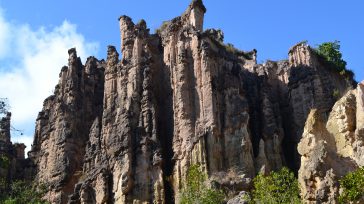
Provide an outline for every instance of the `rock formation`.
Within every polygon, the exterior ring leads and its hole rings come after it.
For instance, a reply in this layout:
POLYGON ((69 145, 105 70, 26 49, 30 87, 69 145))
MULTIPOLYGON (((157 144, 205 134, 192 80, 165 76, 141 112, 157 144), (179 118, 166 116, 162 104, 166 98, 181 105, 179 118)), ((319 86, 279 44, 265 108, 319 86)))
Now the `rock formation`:
POLYGON ((102 112, 102 105, 104 85, 104 63, 99 61, 92 57, 88 58, 85 66, 81 65, 81 60, 77 57, 76 49, 69 49, 69 62, 68 67, 63 67, 60 74, 59 84, 55 88, 54 95, 45 100, 43 109, 39 114, 37 120, 34 140, 29 157, 36 166, 37 178, 37 182, 46 184, 50 190, 46 197, 53 203, 64 203, 68 199, 68 195, 72 193, 75 185, 81 176, 85 152, 85 147, 89 139, 89 131, 96 117, 100 116, 102 112))
POLYGON ((30 179, 33 172, 30 172, 31 168, 31 164, 29 160, 25 160, 24 151, 26 147, 23 143, 17 143, 13 144, 11 141, 11 112, 7 112, 0 120, 0 180, 0 194, 4 191, 8 190, 11 181, 21 179, 30 179))
MULTIPOLYGON (((256 64, 257 51, 244 52, 223 43, 223 33, 219 30, 203 30, 205 8, 201 0, 193 0, 185 12, 179 17, 165 23, 155 34, 151 34, 144 20, 136 24, 127 15, 119 18, 121 37, 121 60, 115 47, 108 46, 106 62, 90 56, 84 66, 74 49, 69 49, 69 63, 67 67, 63 67, 54 94, 45 100, 43 109, 37 118, 34 142, 29 157, 34 162, 36 180, 50 187, 45 198, 52 203, 177 203, 190 165, 200 164, 209 177, 210 183, 234 196, 240 191, 249 190, 252 178, 259 172, 267 173, 287 165, 296 171, 300 166, 300 156, 296 149, 304 131, 304 124, 312 108, 328 114, 335 103, 334 90, 342 94, 352 88, 352 79, 345 79, 325 65, 317 54, 306 43, 300 43, 290 49, 289 60, 256 64)), ((349 128, 357 134, 342 133, 345 138, 340 143, 342 151, 360 165, 363 152, 359 140, 352 146, 361 150, 350 149, 346 144, 352 142, 351 138, 362 133, 363 129, 349 128)), ((359 115, 355 116, 357 124, 364 124, 359 115)), ((333 172, 325 169, 329 178, 333 172)), ((314 123, 310 127, 318 126, 314 123)))
POLYGON ((338 179, 350 172, 354 170, 359 166, 363 166, 363 159, 364 145, 363 143, 364 135, 362 131, 364 127, 363 121, 363 83, 358 85, 357 90, 350 91, 334 105, 328 116, 326 112, 318 110, 312 110, 305 125, 303 137, 298 146, 298 150, 301 155, 301 167, 299 171, 299 181, 303 198, 308 203, 336 203, 339 194, 338 179))

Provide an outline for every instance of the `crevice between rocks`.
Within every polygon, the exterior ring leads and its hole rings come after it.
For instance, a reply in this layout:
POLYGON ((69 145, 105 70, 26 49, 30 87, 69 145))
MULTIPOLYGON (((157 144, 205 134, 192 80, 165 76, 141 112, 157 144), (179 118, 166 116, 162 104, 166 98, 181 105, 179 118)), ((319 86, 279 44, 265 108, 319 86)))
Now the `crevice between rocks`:
POLYGON ((174 122, 173 101, 172 94, 172 90, 169 70, 164 66, 160 66, 162 67, 157 74, 156 78, 159 83, 155 83, 155 94, 157 101, 157 123, 157 133, 161 146, 163 160, 162 167, 164 178, 163 178, 165 194, 165 204, 174 204, 174 193, 172 181, 173 171, 175 163, 173 160, 174 153, 173 150, 173 142, 174 122), (163 83, 159 82, 163 81, 163 83))

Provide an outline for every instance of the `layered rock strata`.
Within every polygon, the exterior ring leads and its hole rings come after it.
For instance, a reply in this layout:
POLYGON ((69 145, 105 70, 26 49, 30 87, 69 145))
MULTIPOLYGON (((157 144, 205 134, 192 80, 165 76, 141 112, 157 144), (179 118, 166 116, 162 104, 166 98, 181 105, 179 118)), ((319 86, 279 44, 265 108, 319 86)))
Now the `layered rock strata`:
POLYGON ((37 120, 34 143, 29 156, 36 164, 36 178, 39 183, 44 183, 50 188, 45 198, 54 203, 177 203, 190 165, 199 164, 208 175, 211 185, 223 189, 229 196, 250 188, 252 179, 258 172, 267 173, 286 165, 298 170, 301 161, 296 149, 304 129, 304 124, 311 109, 316 108, 328 114, 336 100, 333 94, 336 89, 343 95, 352 85, 324 64, 308 45, 301 43, 290 49, 288 61, 270 62, 260 65, 256 63, 256 50, 244 52, 223 43, 223 33, 218 30, 203 30, 205 8, 201 0, 194 0, 181 16, 165 23, 155 34, 151 34, 144 20, 136 24, 127 15, 119 18, 121 37, 121 58, 115 47, 109 45, 106 62, 90 57, 83 66, 74 49, 69 50, 69 65, 63 68, 54 95, 45 100, 44 107, 37 120))

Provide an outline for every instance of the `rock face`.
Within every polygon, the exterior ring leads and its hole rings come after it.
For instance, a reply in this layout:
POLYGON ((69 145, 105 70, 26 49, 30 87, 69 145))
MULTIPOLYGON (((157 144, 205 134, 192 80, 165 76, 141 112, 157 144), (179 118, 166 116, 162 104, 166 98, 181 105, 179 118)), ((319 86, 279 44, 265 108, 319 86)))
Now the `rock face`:
POLYGON ((4 193, 10 187, 11 181, 21 179, 29 179, 34 172, 30 172, 31 166, 30 161, 25 159, 24 152, 26 146, 21 143, 17 143, 13 144, 11 141, 11 113, 9 112, 4 115, 0 120, 0 155, 1 159, 0 168, 0 180, 1 184, 0 189, 0 193, 4 193))
MULTIPOLYGON (((50 188, 46 197, 51 203, 177 203, 190 165, 199 163, 209 176, 209 181, 218 187, 226 190, 232 197, 240 191, 249 190, 252 178, 259 172, 267 173, 287 165, 295 169, 299 169, 300 159, 296 147, 301 138, 307 116, 313 107, 328 113, 336 101, 333 92, 338 89, 341 94, 352 87, 347 81, 324 65, 310 47, 301 42, 289 51, 289 60, 277 62, 270 61, 262 65, 256 63, 256 50, 244 52, 223 43, 223 33, 218 30, 203 30, 205 8, 201 0, 194 0, 181 16, 165 23, 155 34, 151 34, 144 20, 136 24, 127 15, 119 18, 121 37, 121 60, 115 47, 109 45, 106 62, 90 57, 83 66, 74 49, 69 50, 69 65, 63 68, 54 95, 45 100, 43 109, 38 116, 34 141, 29 157, 35 164, 36 178, 39 183, 44 183, 50 188)), ((362 151, 352 151, 352 157, 360 161, 362 151)))
POLYGON ((301 155, 301 167, 299 171, 299 181, 303 198, 308 203, 336 203, 339 194, 339 190, 337 182, 339 178, 354 170, 359 166, 363 166, 363 154, 364 146, 363 141, 364 135, 362 131, 364 125, 361 121, 363 117, 363 85, 361 82, 355 90, 349 91, 345 96, 336 103, 329 114, 318 110, 312 110, 305 125, 303 137, 298 146, 298 150, 301 155))
POLYGON ((47 98, 44 102, 44 106, 37 119, 34 141, 29 156, 36 166, 37 178, 37 182, 46 184, 51 189, 46 196, 53 203, 65 203, 72 192, 82 173, 83 162, 85 153, 85 147, 89 139, 89 131, 95 118, 101 115, 103 106, 104 74, 104 64, 92 57, 88 58, 85 66, 81 65, 81 60, 77 56, 76 49, 69 49, 69 62, 68 67, 63 67, 60 76, 59 83, 55 89, 54 95, 47 98))

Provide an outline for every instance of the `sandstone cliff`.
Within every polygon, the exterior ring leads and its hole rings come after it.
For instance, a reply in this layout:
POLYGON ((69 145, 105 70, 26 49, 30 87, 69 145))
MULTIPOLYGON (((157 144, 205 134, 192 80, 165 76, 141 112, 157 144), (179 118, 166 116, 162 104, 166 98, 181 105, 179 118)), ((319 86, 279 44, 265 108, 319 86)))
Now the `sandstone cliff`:
POLYGON ((303 199, 308 203, 336 203, 339 194, 338 179, 360 166, 364 166, 364 146, 363 142, 364 136, 363 132, 364 126, 363 120, 364 116, 363 107, 363 92, 364 84, 360 83, 356 90, 350 91, 334 105, 331 112, 328 114, 319 110, 312 110, 305 125, 303 137, 298 146, 299 153, 302 155, 301 160, 301 167, 299 171, 299 178, 303 199))
MULTIPOLYGON (((45 100, 43 109, 38 116, 34 141, 29 157, 35 164, 36 180, 50 187, 45 199, 56 203, 177 203, 189 166, 198 162, 208 174, 212 185, 222 189, 232 196, 251 187, 251 179, 259 172, 265 173, 287 166, 298 171, 301 160, 296 148, 304 133, 304 126, 311 109, 317 109, 326 114, 330 112, 336 100, 333 92, 338 90, 341 95, 352 88, 352 79, 345 79, 325 65, 311 48, 303 42, 289 49, 289 60, 256 64, 256 50, 244 52, 224 44, 222 31, 216 30, 203 30, 205 8, 201 0, 194 0, 181 16, 164 23, 157 33, 151 34, 144 20, 136 24, 127 16, 119 17, 121 36, 121 58, 113 45, 108 47, 106 62, 90 57, 83 66, 74 48, 69 50, 69 63, 67 67, 63 67, 54 94, 45 100)), ((347 150, 345 139, 340 142, 340 148, 360 165, 361 151, 347 150)), ((358 129, 355 134, 361 134, 362 129, 358 129)), ((350 134, 344 137, 351 138, 350 134)))

